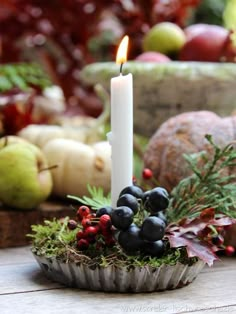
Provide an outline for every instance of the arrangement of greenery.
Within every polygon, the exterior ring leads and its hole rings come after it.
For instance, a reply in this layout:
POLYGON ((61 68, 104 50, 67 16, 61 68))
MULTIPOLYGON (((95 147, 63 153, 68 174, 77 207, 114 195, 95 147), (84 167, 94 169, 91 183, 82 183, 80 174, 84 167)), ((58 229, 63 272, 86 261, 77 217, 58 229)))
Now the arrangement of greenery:
MULTIPOLYGON (((159 258, 155 258, 141 254, 128 255, 123 251, 118 243, 111 247, 104 245, 98 249, 97 242, 89 246, 88 250, 80 251, 76 245, 76 234, 83 228, 79 224, 72 230, 68 228, 69 216, 62 220, 45 221, 45 225, 36 225, 32 226, 33 233, 29 235, 33 241, 33 253, 48 257, 57 257, 64 261, 74 261, 103 266, 109 265, 124 266, 128 267, 149 265, 155 267, 165 264, 173 265, 179 262, 186 264, 195 263, 199 258, 209 265, 218 258, 215 252, 220 249, 222 243, 218 244, 212 241, 213 237, 219 236, 224 228, 236 222, 236 214, 235 210, 236 198, 235 174, 224 174, 225 170, 236 166, 236 149, 230 144, 221 149, 213 141, 210 135, 206 135, 206 139, 210 142, 214 153, 212 158, 205 152, 185 156, 193 172, 191 176, 181 181, 170 194, 170 202, 166 211, 167 225, 164 238, 165 246, 165 253, 159 258)), ((91 197, 78 198, 74 196, 69 196, 82 204, 89 206, 94 212, 105 205, 110 204, 110 196, 104 196, 102 189, 88 187, 91 197)), ((142 201, 135 221, 137 225, 147 213, 142 201)))
POLYGON ((35 63, 18 63, 16 64, 10 64, 0 65, 0 92, 6 92, 10 91, 15 88, 17 88, 22 91, 26 90, 30 87, 37 87, 37 89, 43 89, 48 86, 52 85, 52 84, 49 78, 43 70, 41 66, 35 63))

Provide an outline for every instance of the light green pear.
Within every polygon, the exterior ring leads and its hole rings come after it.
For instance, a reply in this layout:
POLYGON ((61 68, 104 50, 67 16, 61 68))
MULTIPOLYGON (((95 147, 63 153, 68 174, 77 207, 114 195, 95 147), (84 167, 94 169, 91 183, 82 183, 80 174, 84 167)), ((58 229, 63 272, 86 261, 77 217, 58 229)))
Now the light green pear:
POLYGON ((145 35, 143 41, 143 47, 144 51, 156 51, 167 55, 179 52, 185 43, 186 37, 184 31, 177 25, 173 23, 169 22, 162 22, 153 26, 145 35))
POLYGON ((235 30, 236 26, 236 0, 228 0, 226 3, 224 10, 223 15, 224 24, 227 29, 235 30))
POLYGON ((48 168, 47 160, 42 151, 34 145, 18 139, 18 137, 9 137, 9 139, 5 138, 1 139, 0 144, 0 201, 4 204, 11 207, 22 209, 32 209, 48 198, 52 190, 52 179, 50 171, 48 168))

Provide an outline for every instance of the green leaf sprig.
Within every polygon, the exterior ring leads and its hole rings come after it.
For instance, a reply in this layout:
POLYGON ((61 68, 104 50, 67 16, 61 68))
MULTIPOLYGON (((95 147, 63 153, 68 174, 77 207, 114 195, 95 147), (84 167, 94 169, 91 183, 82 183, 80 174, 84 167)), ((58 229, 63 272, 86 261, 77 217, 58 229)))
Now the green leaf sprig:
POLYGON ((84 196, 81 198, 77 196, 68 195, 67 197, 75 200, 82 204, 86 205, 90 207, 94 210, 96 210, 107 205, 110 205, 111 203, 111 197, 109 192, 109 194, 105 196, 104 193, 103 188, 101 187, 90 186, 88 183, 87 188, 90 195, 91 196, 84 196))
POLYGON ((197 154, 185 155, 184 156, 193 172, 193 175, 184 179, 175 187, 171 193, 171 200, 167 212, 168 217, 170 222, 176 222, 183 218, 191 218, 198 217, 205 208, 213 207, 218 214, 224 214, 229 217, 236 218, 236 186, 235 182, 236 178, 236 174, 227 174, 228 172, 226 168, 232 168, 236 166, 236 151, 231 143, 222 148, 222 149, 213 142, 211 135, 204 136, 211 145, 213 149, 213 156, 204 151, 197 154), (226 174, 222 172, 226 170, 226 174))
POLYGON ((14 64, 6 64, 0 66, 0 92, 6 92, 16 87, 24 91, 25 90, 32 86, 36 86, 42 89, 48 86, 52 86, 52 83, 46 74, 43 70, 38 64, 34 63, 18 63, 14 64))

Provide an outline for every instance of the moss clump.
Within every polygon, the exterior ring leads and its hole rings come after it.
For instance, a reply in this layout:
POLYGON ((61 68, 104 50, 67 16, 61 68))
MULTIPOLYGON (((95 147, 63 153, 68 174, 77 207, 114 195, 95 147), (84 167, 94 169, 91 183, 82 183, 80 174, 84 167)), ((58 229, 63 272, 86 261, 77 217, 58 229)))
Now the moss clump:
POLYGON ((156 268, 163 264, 170 265, 174 265, 178 262, 190 265, 194 264, 199 259, 195 258, 188 258, 187 253, 185 248, 178 248, 174 249, 169 247, 168 243, 166 241, 166 248, 165 252, 161 258, 155 258, 148 256, 139 255, 131 256, 126 255, 121 249, 118 244, 110 248, 108 247, 100 249, 96 249, 96 243, 88 248, 90 249, 82 252, 78 250, 76 246, 76 233, 81 229, 70 230, 67 225, 70 218, 66 216, 63 220, 57 219, 50 221, 46 220, 43 225, 33 225, 32 228, 33 233, 28 235, 28 236, 32 238, 32 250, 34 254, 48 258, 57 258, 64 262, 68 262, 85 263, 92 267, 93 266, 107 267, 111 265, 119 267, 125 267, 129 269, 133 267, 140 267, 149 266, 156 268))

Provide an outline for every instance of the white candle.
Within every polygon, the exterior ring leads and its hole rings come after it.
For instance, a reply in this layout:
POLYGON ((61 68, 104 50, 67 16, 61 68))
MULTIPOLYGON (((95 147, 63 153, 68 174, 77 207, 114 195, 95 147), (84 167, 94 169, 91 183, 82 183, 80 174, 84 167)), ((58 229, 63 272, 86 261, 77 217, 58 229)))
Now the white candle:
MULTIPOLYGON (((110 140, 112 149, 111 186, 111 191, 112 207, 116 207, 117 200, 122 189, 128 186, 132 185, 133 169, 133 81, 132 74, 124 75, 121 72, 120 75, 111 79, 111 133, 110 140)), ((123 64, 126 60, 127 47, 128 43, 128 37, 125 36, 119 48, 117 56, 117 63, 121 64, 121 70, 123 64), (125 46, 123 51, 122 43, 125 46)))

